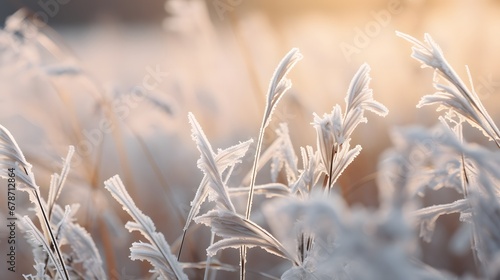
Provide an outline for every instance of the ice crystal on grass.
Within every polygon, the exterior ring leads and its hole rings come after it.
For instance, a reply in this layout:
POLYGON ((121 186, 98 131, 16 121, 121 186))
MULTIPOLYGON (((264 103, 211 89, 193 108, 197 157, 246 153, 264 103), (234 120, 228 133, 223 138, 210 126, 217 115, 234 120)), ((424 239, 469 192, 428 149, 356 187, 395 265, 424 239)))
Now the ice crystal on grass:
MULTIPOLYGON (((397 32, 397 35, 405 39, 414 44, 412 57, 421 62, 425 66, 433 68, 438 76, 443 78, 448 81, 449 86, 440 83, 436 78, 433 84, 438 91, 432 95, 424 96, 417 106, 418 107, 435 104, 439 104, 438 111, 444 109, 450 109, 455 111, 459 114, 473 126, 479 129, 483 134, 500 147, 500 132, 478 97, 471 82, 471 89, 469 89, 446 60, 441 49, 429 34, 425 34, 425 44, 406 34, 397 32)), ((469 76, 469 80, 471 80, 469 69, 467 69, 469 76)))
MULTIPOLYGON (((220 172, 225 172, 227 168, 233 167, 240 162, 241 158, 245 155, 249 147, 253 140, 249 140, 239 144, 223 150, 219 149, 217 153, 214 157, 217 167, 220 172)), ((204 174, 204 176, 196 192, 195 197, 191 203, 190 211, 186 220, 186 224, 183 230, 186 230, 191 222, 198 213, 202 204, 210 194, 209 185, 209 179, 208 174, 204 174)), ((211 199, 215 199, 213 194, 211 199)), ((231 192, 231 189, 227 191, 231 192)), ((227 177, 230 173, 226 175, 227 177)))
POLYGON ((270 83, 267 95, 266 107, 263 119, 263 128, 267 127, 271 119, 272 114, 277 105, 279 101, 283 96, 286 91, 291 88, 291 81, 286 77, 289 72, 294 66, 298 61, 302 59, 302 56, 298 49, 294 48, 287 53, 280 63, 277 68, 276 68, 270 83))
MULTIPOLYGON (((435 71, 435 94, 423 97, 417 107, 436 104, 446 112, 432 128, 415 127, 398 128, 391 131, 393 146, 380 157, 377 175, 381 206, 376 209, 355 205, 348 205, 335 186, 343 172, 361 152, 361 145, 354 145, 353 134, 360 123, 366 123, 365 111, 370 111, 380 116, 387 115, 388 109, 374 99, 370 84, 370 66, 363 64, 351 80, 345 99, 345 108, 334 104, 331 113, 321 116, 315 113, 312 125, 316 132, 316 146, 294 147, 287 123, 281 123, 276 131, 277 138, 264 148, 264 135, 280 100, 291 86, 288 73, 302 57, 297 48, 288 52, 277 66, 269 85, 252 166, 247 173, 233 172, 238 164, 245 160, 253 139, 224 149, 214 150, 192 112, 188 114, 192 137, 200 154, 197 165, 203 174, 184 225, 177 259, 162 233, 158 232, 153 221, 137 207, 117 175, 104 182, 106 188, 132 218, 125 226, 127 230, 140 232, 145 240, 131 243, 130 254, 132 260, 148 261, 153 267, 151 276, 163 279, 187 279, 186 270, 205 269, 204 279, 215 279, 220 271, 238 273, 241 280, 254 275, 274 279, 455 279, 446 272, 439 271, 421 261, 419 237, 428 242, 439 237, 433 236, 440 216, 458 213, 463 226, 451 241, 454 252, 473 252, 479 279, 497 279, 500 275, 500 190, 500 153, 469 142, 462 132, 462 124, 467 121, 500 146, 499 130, 481 103, 471 84, 469 89, 447 62, 440 47, 427 34, 423 43, 407 35, 397 34, 413 43, 413 57, 435 71), (179 262, 183 242, 190 238, 186 233, 192 221, 210 227, 211 235, 205 258, 183 263, 179 262), (285 259, 271 272, 261 270, 246 262, 247 249, 254 247, 264 249, 257 253, 269 253, 285 259), (455 190, 460 198, 422 207, 441 187, 455 190), (219 255, 223 249, 240 249, 240 265, 225 262, 219 255), (269 181, 256 184, 257 173, 261 171, 271 175, 269 181), (201 205, 207 201, 213 202, 205 213, 200 213, 201 205), (248 195, 243 213, 238 213, 244 195, 248 195), (253 204, 254 195, 262 195, 262 199, 253 204), (438 78, 446 80, 444 85, 438 78)), ((9 131, 0 125, 0 176, 10 178, 9 168, 13 168, 21 189, 28 192, 40 222, 41 227, 26 217, 21 218, 20 228, 26 232, 33 251, 35 275, 24 275, 25 279, 107 279, 98 248, 87 231, 75 222, 76 204, 61 206, 57 203, 69 174, 71 158, 75 151, 71 146, 61 172, 52 176, 47 201, 42 198, 30 165, 9 131)), ((32 34, 33 42, 26 43, 26 28, 34 27, 26 13, 20 12, 9 19, 4 30, 0 31, 0 49, 11 50, 1 54, 0 60, 19 60, 17 67, 37 62, 36 43, 48 43, 43 49, 59 51, 42 32, 32 34)), ((81 69, 70 61, 62 60, 48 66, 39 67, 43 74, 60 78, 81 74, 81 69)), ((145 100, 171 114, 171 108, 160 99, 149 97, 145 100)))
POLYGON ((325 114, 321 117, 314 113, 314 124, 317 134, 317 144, 328 179, 327 188, 331 189, 339 177, 345 169, 361 151, 361 146, 358 145, 351 149, 350 142, 352 134, 356 127, 361 123, 366 123, 367 119, 364 115, 365 110, 371 111, 381 116, 385 116, 389 113, 386 107, 373 99, 372 89, 369 88, 369 84, 370 78, 369 74, 370 68, 367 64, 363 64, 359 69, 352 79, 345 100, 347 106, 343 115, 342 110, 339 105, 335 105, 330 114, 325 114))
POLYGON ((396 128, 391 131, 391 138, 393 143, 393 147, 385 152, 382 156, 379 163, 379 169, 381 172, 380 180, 387 180, 379 183, 383 187, 381 190, 381 195, 392 195, 393 189, 399 187, 405 187, 408 196, 412 196, 416 195, 423 196, 427 189, 431 189, 436 190, 442 187, 452 188, 460 192, 462 188, 460 174, 460 163, 458 154, 453 153, 449 153, 449 148, 446 148, 445 143, 452 143, 456 142, 451 134, 441 125, 437 125, 431 129, 426 129, 422 127, 412 127, 396 128))
POLYGON ((28 233, 28 241, 32 247, 37 276, 29 275, 24 276, 28 279, 45 279, 44 277, 51 277, 56 278, 56 275, 46 275, 55 269, 61 278, 65 278, 106 279, 106 275, 103 269, 103 263, 99 252, 90 234, 82 227, 72 220, 79 205, 66 206, 64 211, 56 202, 62 190, 70 168, 71 158, 75 149, 70 146, 68 154, 63 164, 61 174, 52 174, 49 191, 49 199, 50 203, 45 203, 42 197, 37 197, 36 201, 40 201, 43 208, 35 209, 42 222, 46 221, 48 225, 42 223, 42 227, 46 232, 45 234, 40 231, 27 216, 23 217, 23 223, 21 229, 28 233), (68 245, 72 248, 69 252, 62 250, 63 245, 68 245), (45 206, 49 209, 45 211, 45 206), (67 261, 71 258, 71 262, 67 261))
POLYGON ((307 201, 289 199, 278 202, 270 202, 266 208, 266 216, 273 221, 280 221, 279 227, 283 227, 279 236, 283 239, 293 240, 296 235, 301 232, 307 232, 314 237, 304 260, 283 274, 282 279, 446 279, 443 275, 438 273, 434 275, 412 262, 416 255, 414 248, 414 239, 408 219, 408 212, 398 208, 382 209, 378 211, 369 211, 365 209, 347 207, 342 198, 334 194, 332 198, 314 196, 307 201))
POLYGON ((84 269, 84 279, 107 279, 106 275, 103 269, 103 263, 100 254, 94 241, 88 232, 81 226, 73 222, 73 218, 79 205, 66 206, 64 213, 60 205, 54 205, 53 212, 53 223, 58 225, 58 230, 60 237, 66 241, 64 242, 72 248, 72 262, 76 264, 81 263, 84 269))
MULTIPOLYGON (((21 184, 18 188, 28 193, 30 201, 36 205, 36 214, 42 227, 42 233, 37 229, 29 218, 24 217, 26 228, 36 241, 43 246, 45 251, 49 256, 54 265, 57 272, 60 278, 69 279, 69 275, 63 259, 63 255, 60 249, 60 244, 54 231, 50 219, 50 214, 47 210, 47 204, 41 195, 40 190, 35 181, 34 175, 31 169, 32 166, 26 160, 22 152, 14 138, 6 128, 0 125, 0 167, 2 171, 0 171, 0 176, 8 180, 13 173, 21 184)), ((71 158, 71 153, 72 149, 70 146, 70 152, 67 157, 71 158)), ((69 167, 69 160, 65 165, 69 167)), ((59 191, 53 190, 53 194, 59 191)))
POLYGON ((35 181, 34 176, 31 170, 32 167, 30 163, 27 162, 21 150, 11 134, 6 128, 0 125, 0 153, 1 159, 0 164, 1 176, 8 179, 10 177, 6 173, 10 167, 16 169, 16 179, 23 183, 21 187, 25 186, 34 191, 38 191, 39 187, 36 185, 35 181))
POLYGON ((60 175, 56 173, 52 175, 51 182, 50 180, 51 185, 49 189, 48 200, 47 202, 49 215, 49 217, 51 213, 56 201, 61 193, 69 172, 71 159, 75 151, 74 147, 70 146, 68 153, 65 160, 63 164, 63 168, 60 175))
MULTIPOLYGON (((462 123, 466 121, 481 131, 490 140, 494 141, 500 147, 500 140, 498 128, 484 108, 473 88, 469 90, 444 58, 442 51, 429 35, 425 34, 425 44, 405 34, 397 34, 414 44, 412 57, 435 70, 435 75, 448 81, 449 85, 440 84, 435 76, 434 85, 438 92, 432 95, 426 96, 420 101, 418 107, 436 103, 441 106, 437 110, 447 109, 446 113, 439 118, 441 124, 432 130, 416 129, 411 130, 402 137, 394 137, 395 142, 400 143, 390 156, 385 157, 386 161, 404 163, 397 168, 393 168, 393 178, 405 178, 405 180, 386 181, 390 186, 407 185, 410 180, 416 180, 415 174, 424 173, 418 171, 427 168, 433 170, 430 174, 440 175, 442 178, 428 176, 423 182, 431 186, 438 184, 449 184, 463 195, 463 199, 419 209, 413 213, 416 225, 420 225, 420 235, 427 241, 431 240, 435 224, 439 216, 451 213, 460 213, 460 220, 471 224, 472 237, 470 242, 480 276, 490 279, 495 279, 499 276, 498 257, 500 248, 497 234, 500 224, 498 217, 500 201, 498 187, 500 176, 498 169, 500 165, 500 153, 465 141, 463 134, 462 123), (425 146, 418 158, 410 152, 415 144, 425 146), (444 170, 439 171, 443 162, 451 163, 444 170)), ((456 240, 454 247, 465 247, 462 245, 458 246, 456 240)), ((467 68, 470 80, 470 73, 467 68)))
POLYGON ((186 275, 175 257, 171 252, 170 247, 166 241, 162 233, 157 232, 153 221, 139 210, 125 188, 119 177, 115 176, 105 182, 105 187, 122 206, 125 211, 132 217, 134 221, 129 221, 125 226, 130 232, 134 231, 138 231, 147 239, 149 243, 137 242, 133 243, 130 249, 131 253, 130 257, 134 260, 147 260, 155 268, 154 272, 159 273, 162 279, 187 279, 186 275))
MULTIPOLYGON (((258 136, 257 145, 250 177, 249 190, 245 213, 245 218, 249 220, 252 209, 256 178, 258 170, 259 160, 263 143, 263 139, 265 131, 271 120, 272 114, 278 103, 286 91, 291 88, 291 81, 286 76, 293 67, 302 57, 302 56, 298 49, 294 48, 285 55, 276 68, 270 83, 267 95, 266 105, 258 136)), ((245 271, 246 249, 243 245, 240 250, 240 279, 244 280, 246 275, 245 271)))
POLYGON ((454 213, 460 213, 468 211, 469 207, 468 203, 466 199, 463 199, 452 202, 452 203, 436 205, 420 209, 414 212, 416 223, 420 225, 420 235, 426 242, 430 242, 435 228, 436 222, 439 217, 443 215, 454 213))
POLYGON ((45 265, 46 264, 38 262, 40 263, 37 263, 33 266, 37 272, 36 275, 28 274, 23 274, 24 279, 31 280, 49 280, 51 279, 50 276, 46 275, 45 265))
MULTIPOLYGON (((37 227, 36 227, 28 216, 23 216, 21 221, 24 225, 24 230, 27 234, 27 236, 31 238, 31 243, 37 247, 39 246, 43 248, 43 250, 49 257, 51 262, 54 266, 59 276, 62 277, 68 272, 64 272, 63 265, 64 267, 64 263, 62 263, 58 257, 51 248, 51 246, 44 237, 43 233, 39 231, 37 227)), ((45 260, 38 260, 39 262, 43 262, 45 260)))
MULTIPOLYGON (((58 205, 54 204, 52 217, 50 221, 60 246, 70 245, 71 249, 69 253, 63 251, 64 258, 67 262, 69 277, 77 279, 83 278, 88 279, 106 279, 106 275, 103 269, 103 264, 98 250, 90 234, 81 226, 73 222, 73 218, 79 205, 66 206, 65 211, 58 205), (84 268, 81 270, 80 264, 84 268), (67 261, 71 258, 71 262, 67 261)), ((46 273, 54 269, 60 270, 60 266, 54 266, 54 262, 57 258, 52 251, 47 251, 51 246, 45 239, 42 234, 29 218, 25 215, 21 229, 27 233, 28 241, 32 248, 34 258, 36 265, 34 266, 37 271, 37 275, 34 279, 44 279, 42 278, 35 278, 44 275, 49 278, 55 276, 49 276, 46 273), (47 262, 47 255, 51 261, 47 262), (46 265, 49 269, 45 270, 46 265)), ((25 277, 35 277, 28 275, 25 277)))
POLYGON ((293 262, 297 262, 296 258, 284 248, 282 244, 269 233, 265 230, 253 222, 233 212, 222 210, 213 210, 195 219, 196 223, 202 223, 210 227, 217 235, 226 238, 215 243, 207 249, 208 255, 214 255, 218 250, 229 247, 238 248, 244 245, 250 247, 257 246, 262 248, 269 252, 284 258, 288 259, 293 262))
POLYGON ((309 194, 318 181, 324 169, 321 162, 320 154, 318 151, 314 151, 310 145, 305 148, 301 147, 301 154, 302 158, 303 168, 297 180, 290 185, 291 192, 294 193, 299 192, 302 194, 309 194))
POLYGON ((227 187, 223 181, 221 176, 221 172, 216 162, 214 153, 209 142, 199 124, 193 114, 189 114, 189 121, 192 126, 192 139, 196 142, 198 150, 201 154, 201 157, 198 161, 198 167, 206 174, 209 184, 213 192, 208 193, 213 195, 212 200, 216 201, 222 207, 228 210, 235 212, 234 206, 230 199, 227 187))
POLYGON ((198 149, 201 153, 201 157, 198 161, 198 166, 204 173, 203 178, 196 192, 195 197, 192 201, 190 210, 187 217, 185 225, 183 229, 183 235, 178 255, 178 259, 180 259, 183 244, 188 228, 192 221, 198 214, 202 204, 207 198, 235 211, 229 196, 229 192, 225 185, 227 180, 222 180, 222 174, 229 168, 225 178, 229 178, 235 165, 239 163, 241 159, 246 153, 253 140, 249 140, 239 144, 223 150, 219 149, 216 155, 213 151, 210 144, 206 138, 201 127, 192 114, 190 114, 189 118, 192 125, 192 139, 196 142, 198 149))
POLYGON ((369 77, 370 68, 368 64, 363 64, 359 69, 351 81, 345 101, 346 103, 346 109, 343 122, 343 134, 346 139, 350 137, 352 133, 359 123, 365 123, 368 121, 364 116, 364 111, 367 110, 383 117, 388 114, 388 109, 382 104, 373 99, 373 90, 368 86, 371 79, 370 75, 369 77))
POLYGON ((279 101, 287 90, 291 88, 291 81, 286 76, 298 61, 302 59, 302 54, 295 48, 288 52, 278 65, 271 80, 267 94, 266 106, 261 125, 258 138, 254 161, 250 177, 250 186, 245 214, 246 218, 248 219, 251 212, 253 200, 253 195, 258 168, 259 160, 261 152, 265 130, 271 121, 272 114, 279 101))

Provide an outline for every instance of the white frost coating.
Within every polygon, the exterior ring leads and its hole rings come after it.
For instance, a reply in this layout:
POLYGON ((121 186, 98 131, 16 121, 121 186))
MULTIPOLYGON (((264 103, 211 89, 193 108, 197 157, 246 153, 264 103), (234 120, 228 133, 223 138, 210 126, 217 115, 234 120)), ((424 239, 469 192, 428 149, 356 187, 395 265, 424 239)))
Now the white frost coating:
POLYGON ((130 232, 134 231, 138 231, 151 243, 146 245, 142 245, 134 243, 131 249, 131 258, 136 259, 147 260, 154 266, 156 271, 165 279, 188 279, 181 266, 175 257, 171 252, 170 247, 166 241, 162 233, 158 233, 152 220, 138 209, 134 202, 126 190, 121 180, 117 175, 105 181, 105 187, 122 206, 125 211, 134 219, 134 222, 130 221, 125 226, 130 232))

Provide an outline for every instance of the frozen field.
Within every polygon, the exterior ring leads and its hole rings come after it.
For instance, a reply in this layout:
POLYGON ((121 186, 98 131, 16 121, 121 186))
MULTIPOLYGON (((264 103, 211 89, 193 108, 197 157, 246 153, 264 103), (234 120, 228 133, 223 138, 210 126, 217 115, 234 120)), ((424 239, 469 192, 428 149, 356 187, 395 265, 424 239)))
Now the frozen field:
MULTIPOLYGON (((246 278, 251 279, 396 279, 407 274, 419 279, 497 279, 500 249, 497 230, 500 226, 498 190, 499 168, 496 125, 500 119, 500 57, 497 53, 500 46, 500 7, 496 1, 386 1, 342 3, 321 0, 307 6, 299 2, 273 1, 167 1, 164 22, 124 23, 103 15, 90 24, 46 26, 29 20, 18 12, 0 33, 0 124, 11 132, 31 167, 42 197, 48 200, 51 174, 60 172, 70 144, 75 149, 65 186, 57 200, 62 216, 64 205, 81 204, 73 220, 91 234, 102 262, 93 262, 94 275, 76 250, 65 244, 69 237, 60 236, 61 252, 72 279, 99 277, 97 265, 108 279, 150 279, 150 263, 129 260, 131 242, 149 241, 136 232, 130 234, 124 226, 131 218, 110 195, 119 181, 106 181, 117 173, 137 207, 150 217, 176 257, 193 200, 204 174, 214 170, 202 165, 221 150, 242 142, 231 163, 218 166, 206 186, 215 202, 203 203, 199 215, 215 210, 192 223, 187 232, 180 261, 169 267, 155 266, 162 278, 237 279, 240 272, 240 246, 256 245, 274 253, 254 248, 248 249, 246 278), (397 30, 424 42, 424 33, 429 33, 464 84, 441 77, 439 81, 463 95, 474 90, 484 109, 465 97, 467 106, 446 95, 448 109, 436 112, 437 105, 416 108, 423 96, 433 94, 433 71, 411 57, 413 44, 396 35, 397 30), (293 48, 298 48, 302 58, 287 75, 293 84, 276 107, 262 137, 262 167, 254 180, 250 180, 270 81, 279 62, 293 48), (251 221, 273 236, 282 247, 273 242, 223 229, 230 218, 232 230, 251 221), (233 245, 207 260, 206 251, 212 238, 206 223, 216 232, 215 240, 237 239, 233 245), (357 113, 371 110, 385 116, 378 102, 389 111, 384 118, 367 111, 367 121, 348 133, 348 116, 361 120, 357 113), (246 217, 248 190, 258 185, 250 218, 246 217), (342 109, 342 121, 325 124, 330 114, 337 103, 342 109), (213 150, 199 161, 205 134, 213 150), (345 101, 348 96, 365 96, 359 108, 345 101), (439 116, 446 116, 453 133, 437 125, 439 116), (309 159, 318 165, 310 170, 312 178, 304 179, 309 159), (323 198, 317 198, 314 189, 323 190, 323 198), (239 164, 237 155, 249 149, 239 164), (447 136, 436 140, 436 132, 447 136), (370 99, 369 86, 377 103, 370 99), (470 68, 471 85, 465 65, 470 68), (197 121, 204 132, 197 132, 197 121), (441 208, 424 207, 443 204, 441 208), (301 179, 306 187, 298 188, 301 179)), ((21 225, 16 228, 16 272, 8 272, 10 264, 2 260, 1 273, 18 280, 22 274, 35 274, 33 253, 21 225)), ((16 214, 30 216, 40 231, 44 232, 25 192, 16 191, 16 214)), ((2 224, 9 219, 9 192, 0 192, 2 224)), ((6 226, 2 226, 0 248, 4 259, 11 251, 3 237, 13 236, 6 226)), ((24 166, 4 151, 0 167, 24 166)), ((66 277, 55 268, 51 259, 46 273, 51 278, 66 277)), ((56 232, 62 224, 56 215, 50 222, 56 232)), ((427 63, 438 67, 444 64, 436 58, 427 63)), ((4 132, 1 147, 10 147, 4 132)), ((243 227, 245 234, 256 229, 243 227)), ((7 168, 0 173, 8 178, 7 168)))

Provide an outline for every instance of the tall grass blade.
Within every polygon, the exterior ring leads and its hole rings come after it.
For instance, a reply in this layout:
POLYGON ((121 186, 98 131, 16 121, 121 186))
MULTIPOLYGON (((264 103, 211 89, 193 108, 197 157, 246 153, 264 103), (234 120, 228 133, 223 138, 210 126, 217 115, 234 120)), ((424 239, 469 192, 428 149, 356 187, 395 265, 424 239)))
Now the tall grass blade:
POLYGON ((102 259, 95 243, 87 230, 78 224, 71 221, 78 208, 78 205, 66 206, 64 213, 61 207, 55 204, 53 210, 53 218, 52 222, 59 225, 58 228, 59 235, 63 237, 71 247, 75 257, 74 256, 73 263, 82 263, 85 270, 85 279, 106 279, 107 277, 105 272, 104 272, 102 259))
MULTIPOLYGON (((241 159, 246 153, 248 149, 253 142, 253 140, 249 140, 233 146, 223 150, 218 150, 217 154, 215 155, 214 160, 219 171, 222 173, 229 167, 233 167, 241 161, 241 159)), ((191 202, 191 206, 185 225, 183 229, 183 235, 178 255, 178 260, 180 257, 186 232, 189 226, 194 218, 198 214, 202 204, 209 196, 210 191, 209 188, 209 175, 205 174, 198 188, 194 198, 191 202)), ((213 195, 211 199, 216 199, 213 195)), ((230 174, 226 175, 229 177, 230 174)))
MULTIPOLYGON (((470 91, 445 58, 441 49, 428 33, 424 35, 425 39, 423 43, 416 39, 404 33, 396 32, 397 35, 413 44, 412 51, 413 49, 412 57, 421 62, 423 67, 429 67, 434 69, 436 74, 449 82, 453 86, 448 86, 441 84, 437 81, 434 82, 434 86, 438 91, 432 95, 428 95, 423 97, 417 106, 418 107, 435 104, 439 104, 438 111, 444 109, 451 109, 455 111, 465 118, 471 125, 479 129, 490 141, 494 141, 500 149, 500 131, 484 107, 473 87, 470 91)), ((467 67, 468 74, 470 80, 470 72, 467 67)))
POLYGON ((313 125, 317 132, 317 144, 328 180, 326 186, 329 191, 332 188, 338 178, 343 171, 361 151, 361 147, 357 146, 350 151, 349 144, 352 134, 357 126, 361 123, 366 123, 367 119, 364 115, 365 110, 373 112, 380 116, 386 116, 389 110, 383 105, 373 99, 373 92, 368 85, 371 79, 369 75, 370 67, 366 64, 362 64, 352 79, 345 99, 346 105, 345 113, 343 114, 340 105, 335 105, 330 114, 324 114, 322 118, 315 114, 313 125))
POLYGON ((205 214, 194 219, 198 223, 202 223, 208 226, 218 235, 225 238, 215 243, 207 249, 208 254, 212 255, 216 254, 218 250, 231 247, 236 248, 243 246, 258 246, 269 252, 289 260, 295 263, 299 262, 295 255, 289 252, 275 237, 258 225, 251 221, 233 212, 221 210, 212 210, 205 214))
POLYGON ((121 180, 118 176, 114 176, 105 182, 105 187, 122 206, 125 211, 134 219, 134 222, 130 221, 125 226, 130 232, 134 231, 138 231, 151 243, 134 243, 130 249, 131 253, 130 257, 134 260, 137 259, 149 261, 154 267, 157 272, 165 279, 188 279, 184 273, 181 266, 175 257, 171 252, 170 247, 166 241, 162 233, 157 232, 154 224, 151 219, 139 210, 125 188, 121 180))
POLYGON ((41 224, 45 238, 50 241, 55 251, 50 253, 56 253, 60 266, 57 268, 62 270, 61 277, 65 277, 65 279, 69 279, 69 275, 66 268, 59 246, 50 224, 50 218, 47 213, 46 208, 46 204, 40 194, 39 187, 36 185, 34 175, 31 170, 31 165, 26 160, 22 152, 14 138, 6 128, 0 125, 0 177, 9 179, 8 170, 13 168, 17 179, 22 183, 18 188, 19 189, 25 191, 29 194, 30 201, 38 207, 36 212, 41 224))
MULTIPOLYGON (((261 151, 265 128, 267 127, 271 119, 274 110, 279 101, 287 90, 291 87, 291 81, 285 77, 291 69, 302 57, 298 49, 294 48, 282 59, 275 71, 268 90, 265 111, 259 133, 254 161, 251 173, 250 186, 245 214, 245 218, 249 219, 252 207, 255 183, 257 172, 257 168, 261 151)), ((245 270, 246 248, 243 246, 240 253, 240 266, 241 268, 240 279, 245 280, 245 270)))
POLYGON ((28 216, 21 217, 21 221, 26 228, 26 232, 30 234, 34 242, 39 244, 48 255, 51 261, 54 265, 57 271, 58 275, 62 278, 64 277, 69 280, 68 274, 65 270, 64 264, 59 257, 55 255, 51 248, 51 246, 46 240, 43 235, 33 223, 28 216))
POLYGON ((192 138, 197 143, 197 147, 201 154, 201 157, 198 161, 198 167, 207 175, 207 179, 213 192, 209 192, 209 195, 212 194, 216 201, 222 208, 235 212, 234 206, 230 199, 227 189, 227 187, 224 183, 221 176, 221 172, 216 162, 214 153, 209 142, 204 133, 201 127, 192 113, 189 113, 188 117, 192 128, 192 138))
POLYGON ((49 191, 47 204, 49 217, 51 217, 52 210, 56 200, 57 200, 62 190, 70 169, 70 165, 71 159, 75 151, 75 147, 71 146, 70 145, 68 153, 64 161, 62 170, 60 174, 52 174, 51 181, 49 191))

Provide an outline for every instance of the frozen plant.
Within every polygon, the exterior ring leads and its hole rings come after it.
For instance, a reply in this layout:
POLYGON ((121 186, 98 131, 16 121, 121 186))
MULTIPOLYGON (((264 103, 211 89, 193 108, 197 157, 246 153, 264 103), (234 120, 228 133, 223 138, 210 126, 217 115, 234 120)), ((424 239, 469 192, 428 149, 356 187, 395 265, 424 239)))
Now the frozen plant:
POLYGON ((18 217, 21 222, 20 228, 24 231, 33 251, 36 275, 23 275, 27 279, 105 279, 102 260, 93 239, 84 228, 73 222, 73 217, 79 205, 67 205, 64 210, 56 203, 65 183, 70 167, 71 158, 74 152, 74 148, 70 146, 67 157, 65 158, 63 168, 60 174, 52 174, 47 202, 40 194, 40 188, 36 183, 31 164, 27 162, 22 152, 11 133, 4 127, 0 125, 0 165, 2 172, 0 176, 7 179, 11 177, 5 171, 13 168, 16 179, 19 183, 17 189, 27 192, 31 201, 35 206, 34 210, 39 220, 42 230, 37 227, 28 216, 18 217), (63 249, 63 245, 69 245, 71 249, 68 253, 63 249))
MULTIPOLYGON (((414 44, 412 57, 423 63, 423 67, 433 68, 435 72, 434 86, 438 91, 432 95, 424 96, 417 107, 435 104, 441 105, 436 110, 447 110, 445 114, 439 118, 441 125, 436 128, 434 132, 422 130, 417 132, 409 130, 400 142, 416 141, 421 146, 426 146, 428 150, 421 155, 430 162, 430 167, 436 170, 443 168, 441 159, 448 158, 452 164, 445 167, 446 171, 442 173, 441 184, 457 189, 463 195, 463 199, 445 204, 432 206, 414 211, 416 219, 421 228, 421 234, 427 242, 431 240, 431 235, 438 217, 445 214, 454 213, 460 213, 460 220, 470 225, 470 243, 480 275, 488 279, 497 279, 500 275, 500 271, 497 267, 500 259, 500 243, 498 238, 500 202, 498 186, 500 182, 500 173, 497 169, 500 165, 500 151, 492 151, 480 146, 468 143, 463 136, 462 130, 463 123, 467 122, 482 132, 488 140, 493 141, 500 147, 499 130, 475 93, 470 72, 467 67, 467 71, 471 85, 471 90, 467 87, 446 60, 441 49, 433 40, 430 35, 425 34, 425 44, 406 34, 398 33, 398 35, 414 44), (441 84, 439 78, 447 80, 448 85, 441 84)), ((408 169, 411 167, 419 169, 427 167, 421 164, 413 165, 414 161, 404 165, 407 170, 403 176, 409 178, 408 174, 416 171, 408 169)), ((408 156, 396 152, 394 157, 386 157, 387 162, 399 157, 411 160, 408 156)), ((434 186, 436 176, 430 176, 427 185, 434 186)))

